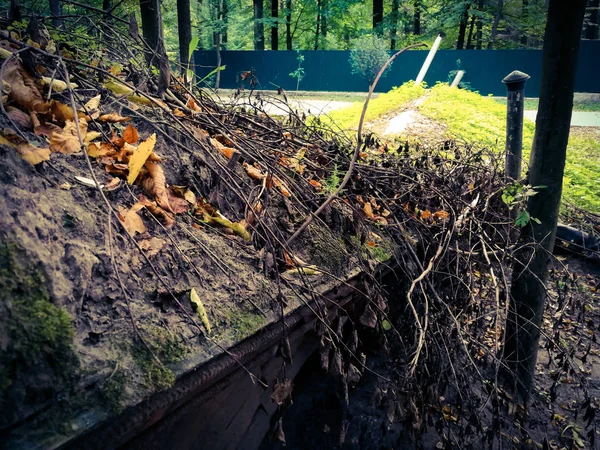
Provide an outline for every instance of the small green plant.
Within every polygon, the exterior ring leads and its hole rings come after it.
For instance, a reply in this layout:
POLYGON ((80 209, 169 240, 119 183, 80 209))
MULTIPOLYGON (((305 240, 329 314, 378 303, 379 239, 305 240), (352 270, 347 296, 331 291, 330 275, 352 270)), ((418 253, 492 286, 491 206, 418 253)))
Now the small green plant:
POLYGON ((329 195, 333 193, 337 189, 340 184, 341 180, 339 175, 338 166, 336 165, 333 170, 330 176, 323 180, 323 192, 329 195))
POLYGON ((517 182, 506 187, 503 191, 501 196, 502 200, 509 208, 511 210, 518 206, 521 210, 515 219, 515 226, 524 227, 531 221, 533 221, 539 224, 542 223, 536 218, 531 216, 525 209, 528 198, 537 194, 539 189, 545 188, 547 186, 536 186, 534 187, 517 182))
POLYGON ((301 81, 304 77, 305 75, 305 71, 303 67, 302 68, 302 64, 304 61, 304 57, 298 49, 296 58, 298 62, 298 66, 297 66, 296 70, 290 73, 289 76, 293 78, 296 78, 297 82, 296 89, 297 92, 299 89, 299 85, 301 81))
MULTIPOLYGON (((350 53, 349 61, 352 68, 352 73, 364 75, 368 80, 369 84, 373 82, 377 74, 389 58, 390 56, 387 49, 388 45, 384 39, 374 35, 364 35, 354 41, 353 47, 350 53)), ((387 71, 382 76, 387 75, 387 71)))

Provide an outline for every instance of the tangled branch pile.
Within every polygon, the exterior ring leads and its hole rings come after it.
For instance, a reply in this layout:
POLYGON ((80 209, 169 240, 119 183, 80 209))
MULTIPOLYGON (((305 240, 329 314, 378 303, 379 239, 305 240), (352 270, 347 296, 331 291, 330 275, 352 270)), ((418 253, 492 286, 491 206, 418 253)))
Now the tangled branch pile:
MULTIPOLYGON (((165 365, 174 360, 164 348, 183 348, 177 359, 205 345, 223 353, 233 341, 224 339, 227 327, 238 323, 226 310, 235 306, 262 319, 277 320, 298 304, 316 304, 325 346, 323 362, 342 379, 342 402, 348 402, 348 383, 355 383, 367 368, 359 338, 343 341, 343 335, 359 336, 359 330, 377 330, 402 344, 404 388, 413 387, 414 405, 424 405, 449 382, 465 387, 470 382, 458 366, 486 359, 497 363, 509 290, 507 274, 515 233, 503 196, 507 191, 494 153, 449 141, 439 148, 402 147, 393 149, 369 135, 361 145, 360 158, 345 188, 296 241, 287 241, 335 189, 350 166, 353 139, 305 118, 278 101, 288 114, 272 118, 266 111, 264 98, 253 96, 250 106, 237 106, 235 98, 226 108, 215 96, 172 77, 164 98, 157 97, 158 74, 147 65, 149 49, 116 26, 84 17, 49 32, 32 18, 28 28, 5 31, 0 42, 3 122, 2 146, 37 168, 27 173, 45 180, 42 186, 30 182, 47 196, 76 202, 98 222, 81 236, 110 250, 91 267, 102 266, 102 282, 112 286, 113 320, 102 323, 75 317, 79 358, 97 369, 99 377, 83 383, 114 383, 115 373, 134 369, 98 363, 87 349, 106 346, 110 336, 135 335, 145 356, 135 362, 145 374, 150 390, 166 388, 174 379, 165 365), (343 331, 322 313, 325 300, 318 287, 343 282, 359 271, 365 275, 364 309, 345 323, 343 331), (394 268, 402 292, 391 295, 377 278, 383 264, 394 268), (239 292, 251 306, 229 303, 239 292), (167 340, 149 329, 167 329, 167 340), (191 286, 203 286, 201 296, 191 286), (197 314, 188 301, 190 292, 197 314)), ((81 302, 57 298, 50 287, 49 299, 76 317, 92 310, 106 317, 106 293, 98 294, 93 284, 77 292, 81 302)), ((39 354, 19 347, 14 333, 1 365, 11 368, 4 376, 17 377, 31 371, 39 354)), ((15 424, 41 408, 41 403, 17 407, 3 425, 15 424)), ((6 404, 18 404, 20 384, 13 378, 2 394, 6 404)), ((81 218, 67 210, 54 217, 66 227, 74 227, 81 218)), ((61 387, 83 376, 55 374, 61 387)), ((40 353, 56 351, 56 341, 40 353)), ((2 228, 3 240, 11 237, 10 230, 2 228)), ((286 349, 285 326, 281 346, 286 349)), ((127 400, 130 405, 144 392, 127 400)), ((90 267, 88 276, 99 273, 90 267)))

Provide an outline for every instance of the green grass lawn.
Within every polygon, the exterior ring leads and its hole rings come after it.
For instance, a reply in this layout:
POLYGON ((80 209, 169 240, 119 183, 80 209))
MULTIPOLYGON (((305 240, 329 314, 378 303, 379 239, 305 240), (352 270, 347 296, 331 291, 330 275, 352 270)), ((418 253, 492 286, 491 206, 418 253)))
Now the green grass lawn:
MULTIPOLYGON (((573 111, 590 112, 600 112, 600 102, 596 101, 579 101, 575 100, 573 107, 573 111)), ((539 99, 535 98, 526 98, 524 106, 526 110, 534 110, 538 109, 539 99)), ((506 98, 495 97, 494 100, 506 106, 506 98)))
MULTIPOLYGON (((506 106, 502 103, 474 92, 450 87, 446 84, 439 84, 427 90, 411 82, 382 95, 370 104, 366 120, 371 121, 387 113, 398 110, 421 95, 428 94, 417 108, 422 115, 446 125, 448 137, 493 148, 500 152, 504 151, 506 127, 506 106)), ((600 213, 600 139, 593 132, 585 134, 577 132, 570 135, 563 188, 563 199, 592 212, 600 213)), ((350 107, 332 112, 330 116, 341 129, 356 129, 362 108, 362 104, 357 104, 350 107)), ((533 140, 535 124, 526 118, 523 133, 524 167, 525 172, 533 140)))

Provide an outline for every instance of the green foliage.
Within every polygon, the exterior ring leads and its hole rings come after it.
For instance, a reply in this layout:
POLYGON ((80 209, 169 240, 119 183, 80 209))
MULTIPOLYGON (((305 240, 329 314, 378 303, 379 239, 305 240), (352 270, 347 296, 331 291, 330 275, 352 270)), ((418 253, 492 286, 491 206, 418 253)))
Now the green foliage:
MULTIPOLYGON (((399 87, 395 87, 390 91, 375 98, 370 100, 365 117, 366 122, 372 121, 384 115, 400 110, 410 102, 422 96, 427 91, 421 86, 416 85, 411 80, 399 87)), ((320 118, 324 122, 333 123, 342 130, 356 130, 359 122, 363 107, 364 102, 356 102, 352 106, 345 108, 333 111, 326 117, 320 118)))
MULTIPOLYGON (((370 85, 379 71, 390 57, 388 50, 388 44, 384 39, 374 35, 364 35, 354 41, 352 49, 350 53, 349 61, 352 68, 352 73, 360 74, 367 78, 370 85)), ((382 76, 386 76, 387 69, 382 76)))
POLYGON ((335 165, 330 176, 323 180, 323 193, 328 195, 333 193, 337 189, 340 184, 341 180, 339 173, 338 167, 339 166, 335 165))

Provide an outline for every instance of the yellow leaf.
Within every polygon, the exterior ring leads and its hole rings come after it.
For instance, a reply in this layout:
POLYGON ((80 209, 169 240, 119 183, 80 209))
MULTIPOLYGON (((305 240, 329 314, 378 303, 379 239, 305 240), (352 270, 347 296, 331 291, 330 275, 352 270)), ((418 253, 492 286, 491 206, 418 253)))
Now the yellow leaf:
POLYGON ((101 96, 99 93, 98 95, 90 99, 84 106, 85 109, 90 113, 97 110, 99 107, 101 96))
POLYGON ((133 103, 138 104, 144 106, 152 106, 153 102, 149 99, 145 97, 138 95, 132 94, 134 95, 129 95, 125 98, 133 103))
POLYGON ((152 152, 156 142, 156 134, 152 134, 149 138, 141 143, 140 144, 137 149, 130 158, 128 165, 129 170, 129 174, 127 180, 129 184, 133 184, 137 177, 141 169, 152 152))
MULTIPOLYGON (((49 85, 53 91, 58 92, 56 93, 61 93, 67 89, 67 83, 61 80, 55 79, 53 79, 49 77, 42 77, 42 84, 49 85)), ((72 90, 78 87, 78 85, 73 83, 69 83, 72 90)))
POLYGON ((369 218, 373 218, 374 216, 371 204, 367 202, 368 203, 365 203, 363 208, 364 212, 368 219, 369 218))
POLYGON ((27 161, 33 165, 36 165, 42 162, 50 159, 50 149, 46 148, 38 148, 26 143, 18 146, 17 150, 23 159, 27 161))
POLYGON ((178 117, 185 117, 185 113, 178 108, 175 108, 175 110, 173 112, 174 115, 178 117))
POLYGON ((5 145, 10 147, 17 148, 17 145, 16 145, 5 138, 4 136, 0 135, 0 145, 5 145))
POLYGON ((112 81, 110 81, 106 83, 105 82, 104 87, 108 89, 116 95, 130 95, 134 92, 133 91, 132 89, 122 84, 112 81))
POLYGON ((204 306, 202 302, 195 289, 196 288, 192 288, 190 292, 190 302, 194 305, 201 320, 206 329, 209 334, 211 333, 211 326, 204 306))
POLYGON ((5 59, 7 59, 12 56, 13 53, 8 50, 7 50, 4 48, 0 47, 0 58, 5 59))
POLYGON ((119 122, 126 122, 131 120, 130 118, 121 116, 120 115, 115 113, 113 113, 109 114, 101 115, 98 119, 99 121, 104 122, 118 123, 119 122))
POLYGON ((87 144, 88 144, 95 139, 103 135, 102 134, 101 132, 93 131, 92 132, 88 132, 86 136, 85 135, 84 143, 87 144))

